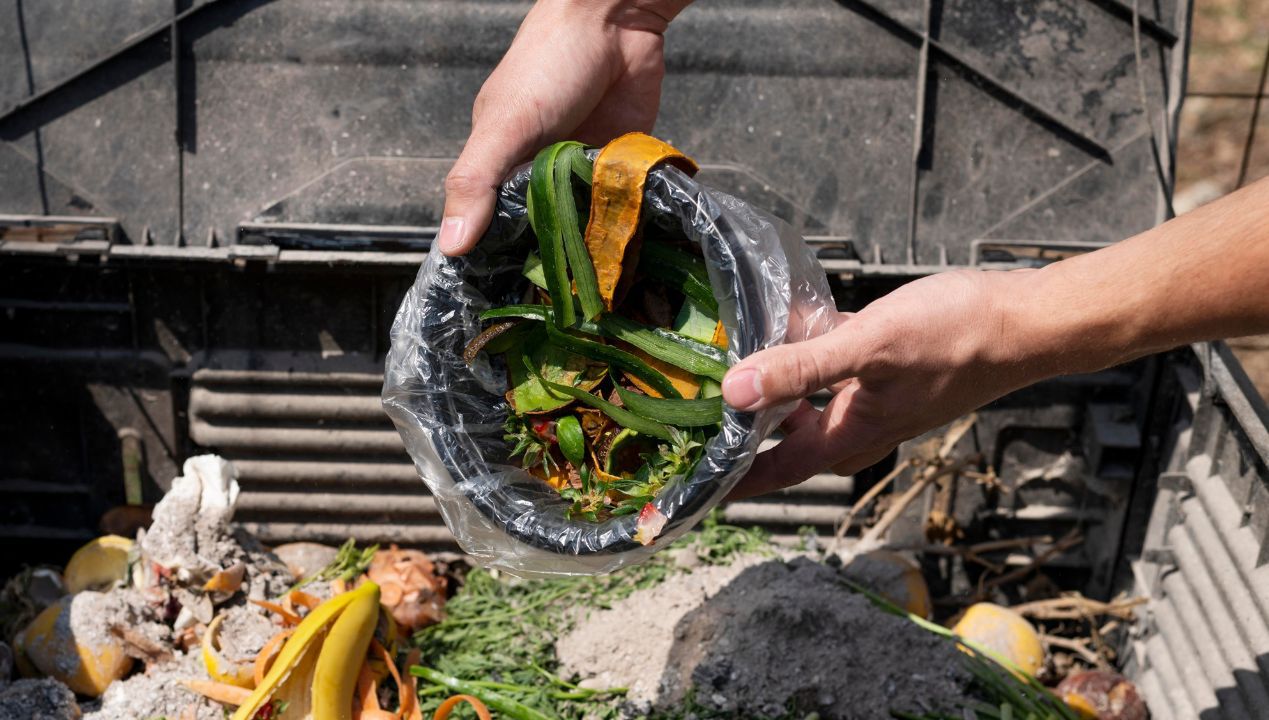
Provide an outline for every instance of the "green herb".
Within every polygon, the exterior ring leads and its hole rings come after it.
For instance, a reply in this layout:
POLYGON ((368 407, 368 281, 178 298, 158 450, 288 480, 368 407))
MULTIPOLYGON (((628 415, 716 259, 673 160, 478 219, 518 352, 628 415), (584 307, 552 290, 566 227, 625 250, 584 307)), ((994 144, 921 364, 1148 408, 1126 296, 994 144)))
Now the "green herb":
POLYGON ((353 538, 349 538, 338 550, 334 560, 323 569, 294 585, 292 589, 299 589, 315 581, 321 581, 328 582, 338 580, 345 582, 350 582, 366 572, 379 548, 378 544, 371 545, 362 549, 358 550, 353 538))
MULTIPOLYGON (((584 390, 551 382, 537 376, 538 381, 551 392, 572 398, 602 411, 622 426, 659 438, 670 439, 672 429, 654 421, 639 416, 614 405, 584 390)), ((531 373, 537 375, 531 365, 526 365, 531 373)))
MULTIPOLYGON (((467 683, 470 689, 486 690, 549 717, 571 720, 616 719, 625 688, 585 689, 559 676, 554 643, 569 632, 582 614, 577 609, 608 607, 638 590, 653 587, 672 575, 686 570, 664 552, 641 564, 605 575, 533 580, 500 579, 494 574, 479 568, 469 572, 463 589, 446 603, 446 619, 418 632, 412 640, 423 651, 420 666, 436 673, 431 679, 412 670, 426 681, 419 694, 424 717, 429 717, 453 690, 445 678, 467 683)), ((725 564, 742 553, 773 554, 774 550, 761 530, 740 528, 723 523, 717 510, 703 520, 699 530, 686 535, 670 547, 692 553, 706 564, 725 564)))
POLYGON ((513 445, 509 457, 521 456, 522 466, 529 470, 542 466, 545 475, 551 475, 556 464, 550 452, 552 443, 532 430, 521 416, 511 413, 504 424, 504 440, 513 445))

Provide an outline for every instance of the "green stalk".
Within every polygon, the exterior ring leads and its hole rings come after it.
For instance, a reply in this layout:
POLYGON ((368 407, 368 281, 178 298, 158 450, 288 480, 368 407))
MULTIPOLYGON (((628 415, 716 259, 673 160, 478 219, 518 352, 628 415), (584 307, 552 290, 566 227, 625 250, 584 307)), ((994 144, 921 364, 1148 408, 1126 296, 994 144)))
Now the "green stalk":
POLYGON ((577 212, 572 189, 572 174, 578 158, 585 162, 584 148, 580 143, 568 142, 560 152, 554 170, 555 209, 569 266, 581 305, 584 318, 590 320, 596 318, 603 310, 603 304, 599 292, 594 265, 579 229, 577 212))
POLYGON ((670 428, 663 424, 640 416, 606 401, 588 392, 572 387, 551 382, 541 378, 529 365, 529 370, 548 391, 572 398, 602 411, 619 424, 637 432, 668 441, 673 438, 670 428))
POLYGON ((636 414, 671 425, 682 427, 699 427, 713 425, 722 421, 722 397, 704 399, 677 399, 655 398, 618 387, 616 390, 625 407, 636 414))
POLYGON ((555 315, 556 321, 570 327, 576 320, 571 300, 572 295, 567 270, 563 237, 556 206, 556 190, 554 182, 554 167, 564 143, 557 143, 542 150, 535 158, 531 171, 527 202, 528 218, 539 242, 539 249, 549 293, 553 302, 559 306, 560 312, 555 315))
MULTIPOLYGON (((480 316, 481 321, 521 318, 546 322, 547 335, 550 342, 572 353, 607 364, 635 375, 646 382, 664 396, 671 398, 682 398, 680 394, 666 377, 638 357, 621 349, 589 340, 559 329, 549 321, 554 310, 544 305, 525 305, 505 306, 484 311, 480 316)), ((579 330, 598 336, 601 330, 598 326, 582 321, 579 330)))
POLYGON ((471 695, 479 699, 490 708, 514 720, 552 720, 550 716, 510 698, 474 683, 453 677, 423 666, 416 665, 409 668, 411 674, 438 685, 444 686, 458 693, 471 695))
POLYGON ((602 362, 635 375, 646 382, 665 397, 682 398, 681 394, 665 376, 634 355, 618 348, 588 340, 558 329, 551 323, 546 323, 547 333, 550 342, 578 355, 602 362))
POLYGON ((721 382, 728 368, 727 364, 714 357, 707 356, 698 349, 701 344, 663 330, 660 332, 615 314, 606 314, 599 320, 599 327, 608 335, 626 342, 642 350, 651 356, 697 375, 704 376, 721 382))
POLYGON ((482 312, 478 319, 482 321, 511 318, 519 318, 542 321, 546 321, 551 311, 546 305, 518 304, 494 308, 482 312))

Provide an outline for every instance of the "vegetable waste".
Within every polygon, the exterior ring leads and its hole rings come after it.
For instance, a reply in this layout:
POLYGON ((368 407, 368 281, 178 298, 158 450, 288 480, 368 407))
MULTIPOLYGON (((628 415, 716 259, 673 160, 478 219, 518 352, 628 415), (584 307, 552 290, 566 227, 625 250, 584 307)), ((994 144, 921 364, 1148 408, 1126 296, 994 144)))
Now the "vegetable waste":
POLYGON ((643 190, 649 170, 664 162, 694 173, 696 164, 673 147, 639 132, 614 139, 591 161, 580 142, 560 142, 543 149, 534 160, 529 181, 528 218, 539 245, 526 259, 522 273, 531 283, 522 303, 489 309, 480 316, 489 326, 466 346, 463 359, 472 364, 482 354, 503 359, 510 389, 505 395, 510 409, 504 428, 510 457, 569 501, 568 517, 597 522, 624 515, 639 514, 639 542, 653 543, 666 518, 651 503, 666 485, 690 474, 722 421, 721 379, 728 368, 726 335, 700 251, 685 241, 657 236, 658 230, 641 222, 643 190), (582 233, 579 216, 589 217, 582 233))

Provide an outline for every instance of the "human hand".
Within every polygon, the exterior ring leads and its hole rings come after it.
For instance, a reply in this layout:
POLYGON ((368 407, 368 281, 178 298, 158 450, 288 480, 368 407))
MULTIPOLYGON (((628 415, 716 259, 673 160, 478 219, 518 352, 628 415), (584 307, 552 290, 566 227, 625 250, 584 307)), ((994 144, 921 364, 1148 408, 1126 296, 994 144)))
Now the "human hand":
POLYGON ((1018 300, 1018 285, 1026 282, 1029 272, 955 271, 923 278, 901 287, 854 314, 844 314, 837 328, 812 340, 775 347, 747 357, 730 370, 723 383, 724 400, 737 409, 755 410, 802 398, 825 387, 836 394, 821 413, 804 400, 783 424, 786 435, 780 445, 759 455, 749 473, 731 494, 733 500, 774 491, 798 483, 829 468, 850 475, 881 460, 903 441, 948 422, 1042 376, 1045 368, 1030 359, 1028 348, 1014 339, 1010 306, 1018 300))
POLYGON ((518 163, 531 159, 533 153, 554 141, 573 139, 600 145, 625 132, 651 130, 658 111, 664 67, 662 34, 670 21, 691 0, 542 0, 530 10, 504 58, 488 78, 474 101, 471 136, 445 181, 446 201, 437 243, 447 255, 461 255, 472 248, 488 226, 492 216, 498 186, 518 163))

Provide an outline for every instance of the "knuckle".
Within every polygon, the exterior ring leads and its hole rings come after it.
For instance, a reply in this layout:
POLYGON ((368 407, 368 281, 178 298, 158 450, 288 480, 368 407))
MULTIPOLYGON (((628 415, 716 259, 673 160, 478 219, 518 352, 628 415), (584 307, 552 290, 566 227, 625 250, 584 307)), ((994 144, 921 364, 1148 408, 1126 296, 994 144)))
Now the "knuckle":
POLYGON ((470 169, 460 166, 455 166, 445 178, 444 185, 446 194, 450 196, 470 197, 485 191, 489 186, 485 181, 470 169))

